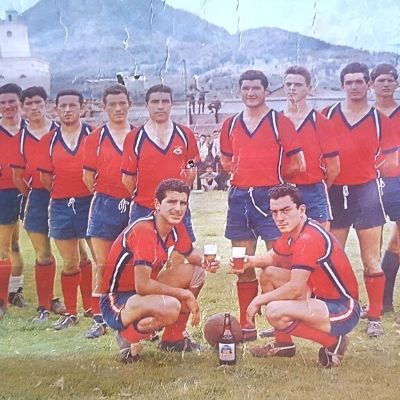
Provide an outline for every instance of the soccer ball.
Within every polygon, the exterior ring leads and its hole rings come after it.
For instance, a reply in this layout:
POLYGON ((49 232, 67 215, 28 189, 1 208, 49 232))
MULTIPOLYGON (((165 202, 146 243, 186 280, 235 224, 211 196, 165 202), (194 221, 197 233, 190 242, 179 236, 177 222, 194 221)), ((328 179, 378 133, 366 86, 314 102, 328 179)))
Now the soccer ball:
MULTIPOLYGON (((204 326, 203 333, 205 339, 212 347, 217 348, 220 339, 222 338, 224 325, 225 313, 218 313, 208 318, 204 326)), ((231 313, 230 320, 231 318, 231 326, 232 334, 236 343, 242 342, 243 338, 242 330, 238 321, 231 313)))

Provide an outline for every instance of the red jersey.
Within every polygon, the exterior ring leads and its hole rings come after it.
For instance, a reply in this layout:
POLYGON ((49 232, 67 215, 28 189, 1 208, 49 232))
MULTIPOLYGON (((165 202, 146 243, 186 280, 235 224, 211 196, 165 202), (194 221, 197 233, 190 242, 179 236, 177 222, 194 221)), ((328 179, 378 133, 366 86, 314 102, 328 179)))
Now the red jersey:
MULTIPOLYGON (((300 139, 306 163, 306 171, 299 174, 289 180, 289 182, 301 185, 315 184, 322 181, 325 177, 326 166, 324 163, 324 158, 335 157, 339 155, 337 142, 335 137, 335 133, 331 126, 331 122, 322 115, 314 110, 311 110, 299 127, 296 130, 300 139)), ((283 161, 283 171, 285 171, 288 162, 283 161)))
POLYGON ((199 163, 199 154, 197 144, 192 131, 188 128, 174 123, 173 133, 165 150, 156 145, 150 138, 146 132, 144 126, 129 133, 124 142, 121 170, 124 174, 136 176, 136 189, 134 195, 134 202, 139 205, 150 208, 154 208, 154 194, 157 186, 162 180, 170 178, 181 179, 181 172, 187 168, 188 163, 199 163))
POLYGON ((81 197, 90 196, 91 194, 82 179, 83 171, 82 167, 83 163, 83 147, 82 143, 85 137, 90 133, 91 129, 88 125, 83 123, 75 149, 71 150, 65 142, 61 132, 61 128, 57 128, 56 130, 45 135, 40 141, 40 156, 38 162, 38 171, 48 173, 54 175, 51 194, 51 198, 58 199, 62 199, 74 197, 81 197))
MULTIPOLYGON (((400 146, 400 104, 388 117, 392 122, 395 130, 397 134, 397 138, 399 146, 400 146)), ((389 177, 393 177, 400 176, 400 159, 399 161, 399 165, 395 168, 385 174, 384 176, 389 177)), ((380 164, 383 160, 383 156, 380 156, 377 161, 375 165, 380 165, 380 164)))
POLYGON ((227 119, 223 124, 220 136, 220 145, 221 153, 228 157, 232 157, 232 170, 233 174, 232 185, 243 188, 267 186, 272 186, 283 182, 281 175, 282 159, 292 155, 302 150, 301 145, 293 124, 286 116, 271 109, 260 122, 256 129, 251 134, 243 121, 243 112, 227 119))
POLYGON ((85 138, 83 150, 83 168, 96 173, 95 188, 96 192, 108 195, 117 198, 127 198, 131 195, 122 183, 122 177, 120 168, 122 159, 122 149, 119 148, 108 128, 106 124, 98 128, 85 138))
POLYGON ((379 172, 376 166, 376 160, 380 152, 384 155, 398 150, 398 142, 395 131, 391 122, 388 118, 373 107, 366 113, 364 117, 354 124, 350 125, 342 112, 340 103, 331 107, 323 110, 323 112, 332 122, 336 135, 340 157, 340 173, 336 178, 334 183, 338 185, 354 185, 368 182, 379 177, 379 172))
MULTIPOLYGON (((40 174, 37 169, 40 155, 40 140, 30 132, 26 126, 15 136, 15 142, 16 150, 12 152, 10 163, 10 168, 16 168, 23 169, 26 177, 29 181, 29 186, 34 189, 43 189, 43 186, 40 180, 40 174)), ((52 131, 60 125, 53 121, 49 130, 52 131)))
POLYGON ((102 281, 101 293, 110 293, 134 291, 135 287, 134 267, 138 265, 144 265, 151 268, 151 279, 156 279, 159 273, 167 261, 173 249, 186 256, 192 252, 192 244, 185 227, 182 222, 174 227, 168 235, 164 242, 156 229, 154 213, 148 216, 140 219, 127 227, 118 237, 113 244, 105 266, 102 281))
POLYGON ((20 130, 15 136, 1 125, 0 126, 0 189, 15 189, 16 187, 13 180, 12 170, 10 166, 11 160, 12 160, 17 149, 16 142, 17 144, 17 136, 21 131, 25 125, 25 120, 21 120, 20 130))
POLYGON ((316 297, 321 299, 332 300, 344 298, 352 298, 358 301, 358 283, 349 260, 339 243, 332 235, 324 230, 319 224, 312 220, 307 219, 300 234, 297 239, 291 238, 289 234, 283 234, 274 244, 273 248, 274 252, 278 254, 292 257, 291 264, 293 269, 303 269, 311 272, 308 282, 308 284, 312 292, 316 297))

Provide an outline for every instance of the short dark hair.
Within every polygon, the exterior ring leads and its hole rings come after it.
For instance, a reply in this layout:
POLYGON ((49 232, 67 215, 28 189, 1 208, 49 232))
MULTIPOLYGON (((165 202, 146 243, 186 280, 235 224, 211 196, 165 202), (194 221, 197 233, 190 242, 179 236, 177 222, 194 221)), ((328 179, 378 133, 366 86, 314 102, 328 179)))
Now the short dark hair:
POLYGON ((32 86, 22 91, 20 98, 21 103, 25 103, 23 102, 28 98, 33 98, 34 96, 38 96, 42 98, 45 102, 47 99, 47 94, 45 90, 42 86, 32 86))
POLYGON ((106 99, 108 95, 114 95, 125 94, 127 98, 129 103, 130 103, 130 96, 128 91, 126 87, 120 84, 115 84, 105 89, 102 96, 102 100, 103 104, 106 104, 106 99))
POLYGON ((380 63, 382 64, 378 64, 375 68, 373 68, 370 74, 371 81, 375 81, 378 76, 383 74, 387 74, 392 75, 392 76, 397 82, 398 78, 398 73, 396 69, 393 65, 386 63, 380 63))
POLYGON ((239 80, 239 87, 240 89, 244 80, 260 80, 263 87, 266 89, 268 88, 268 81, 267 77, 262 71, 256 70, 248 70, 246 71, 240 75, 239 80))
POLYGON ((158 84, 153 86, 148 89, 145 95, 145 99, 146 105, 149 101, 150 95, 153 93, 166 93, 170 94, 171 101, 172 103, 172 89, 169 87, 163 84, 158 84))
POLYGON ((287 75, 291 74, 296 75, 300 75, 304 77, 306 84, 308 87, 311 83, 311 74, 307 68, 297 65, 293 65, 285 70, 284 74, 284 78, 286 78, 287 75))
POLYGON ((345 75, 352 73, 362 73, 365 81, 367 84, 369 81, 369 70, 367 65, 358 62, 354 62, 347 65, 341 70, 340 75, 340 81, 343 86, 344 82, 345 75))
POLYGON ((295 186, 288 184, 283 184, 281 185, 277 185, 270 189, 268 193, 270 198, 276 200, 282 197, 289 196, 296 205, 298 207, 301 205, 305 204, 304 201, 303 197, 301 193, 295 186))
POLYGON ((56 106, 58 105, 59 99, 60 97, 67 96, 76 96, 79 98, 79 102, 82 107, 84 101, 82 93, 76 90, 72 89, 67 89, 69 90, 65 90, 58 92, 56 97, 55 102, 56 106))
POLYGON ((160 204, 164 198, 165 198, 168 191, 172 191, 180 193, 186 193, 189 200, 190 190, 190 189, 188 185, 181 180, 177 179, 166 179, 162 181, 161 181, 159 185, 157 187, 155 193, 155 197, 158 201, 160 204))
POLYGON ((22 90, 20 86, 14 83, 9 83, 0 87, 0 94, 11 94, 9 93, 16 94, 20 99, 22 91, 22 90))

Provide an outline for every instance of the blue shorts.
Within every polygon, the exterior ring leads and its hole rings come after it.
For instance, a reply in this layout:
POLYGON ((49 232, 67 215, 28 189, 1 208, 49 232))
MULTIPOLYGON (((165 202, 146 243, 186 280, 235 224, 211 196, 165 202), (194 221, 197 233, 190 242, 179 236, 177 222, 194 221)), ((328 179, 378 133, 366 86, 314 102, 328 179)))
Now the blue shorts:
POLYGON ((382 188, 383 194, 382 198, 385 212, 389 219, 396 222, 400 220, 400 177, 386 177, 382 179, 382 188))
POLYGON ((227 222, 225 232, 225 237, 231 240, 255 240, 259 237, 264 240, 277 240, 281 235, 272 217, 270 210, 268 191, 272 187, 264 187, 244 189, 231 186, 228 196, 228 203, 227 222))
POLYGON ((333 216, 333 220, 331 224, 331 229, 344 229, 353 226, 356 230, 367 229, 375 227, 382 226, 386 221, 380 190, 380 186, 378 180, 374 180, 363 184, 346 186, 338 185, 332 185, 329 191, 329 196, 331 204, 333 216))
POLYGON ((98 237, 110 241, 114 241, 117 237, 128 224, 129 218, 129 211, 130 201, 123 198, 117 198, 101 193, 95 193, 91 203, 89 214, 87 234, 88 237, 98 237))
POLYGON ((60 240, 67 240, 77 238, 86 238, 89 210, 92 196, 66 199, 51 199, 49 209, 49 237, 60 240))
POLYGON ((359 321, 360 317, 361 309, 360 305, 357 300, 344 298, 339 300, 323 300, 326 305, 328 309, 331 326, 331 335, 336 336, 344 335, 348 333, 354 329, 357 325, 359 321))
MULTIPOLYGON (((132 202, 130 211, 129 220, 129 224, 130 224, 148 215, 153 211, 153 209, 141 206, 132 202)), ((191 220, 191 211, 188 207, 183 219, 183 223, 185 226, 191 240, 193 244, 196 240, 191 220)))
MULTIPOLYGON (((14 224, 18 221, 20 214, 20 210, 22 197, 17 189, 0 189, 0 225, 10 225, 14 224)), ((4 149, 1 151, 5 151, 4 149)))
POLYGON ((50 194, 48 190, 44 189, 32 189, 29 193, 27 199, 24 215, 24 227, 27 231, 39 233, 48 234, 49 226, 48 228, 49 208, 50 194))
POLYGON ((307 185, 296 185, 303 197, 306 207, 306 213, 308 217, 319 222, 326 222, 332 220, 332 213, 326 186, 323 182, 307 185))
POLYGON ((101 311, 104 320, 109 327, 117 331, 121 331, 125 328, 122 323, 120 314, 126 303, 129 298, 136 294, 133 290, 132 292, 110 293, 102 296, 100 301, 101 311))

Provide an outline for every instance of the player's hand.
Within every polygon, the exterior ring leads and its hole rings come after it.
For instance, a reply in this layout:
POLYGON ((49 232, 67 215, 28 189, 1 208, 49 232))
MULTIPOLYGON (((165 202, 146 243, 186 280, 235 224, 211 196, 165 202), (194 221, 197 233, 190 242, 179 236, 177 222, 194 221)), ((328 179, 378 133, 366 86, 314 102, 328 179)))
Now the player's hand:
POLYGON ((263 304, 260 300, 260 296, 256 296, 258 297, 255 297, 248 307, 247 310, 246 314, 246 318, 249 322, 254 323, 254 321, 256 314, 262 315, 261 314, 261 307, 263 304))
POLYGON ((203 258, 202 263, 202 267, 208 272, 212 273, 216 273, 220 266, 220 262, 221 258, 220 256, 216 256, 214 261, 210 262, 207 259, 203 258))

